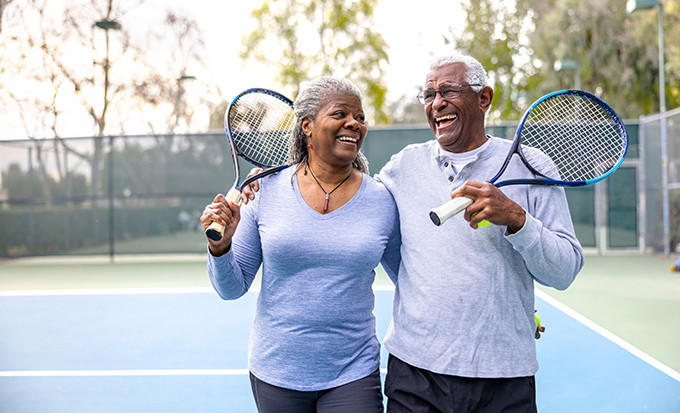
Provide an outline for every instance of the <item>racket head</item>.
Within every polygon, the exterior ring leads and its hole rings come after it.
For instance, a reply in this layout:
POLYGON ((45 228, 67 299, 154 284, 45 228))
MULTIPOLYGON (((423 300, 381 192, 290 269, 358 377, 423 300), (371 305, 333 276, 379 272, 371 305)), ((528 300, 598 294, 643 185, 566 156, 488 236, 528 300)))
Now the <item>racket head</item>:
POLYGON ((293 111, 293 102, 286 97, 272 90, 260 88, 251 88, 239 94, 230 104, 225 115, 225 128, 227 135, 237 154, 256 166, 264 168, 286 165, 288 161, 289 145, 295 123, 295 117, 293 111))
MULTIPOLYGON (((602 99, 588 92, 577 90, 563 90, 548 94, 533 103, 523 116, 517 131, 513 148, 520 156, 528 168, 542 180, 551 185, 578 186, 589 185, 602 180, 613 173, 622 163, 628 149, 628 136, 623 122, 615 111, 602 99)), ((500 186, 516 183, 527 183, 526 180, 510 181, 496 184, 500 186)), ((497 175, 491 182, 497 180, 497 175)))

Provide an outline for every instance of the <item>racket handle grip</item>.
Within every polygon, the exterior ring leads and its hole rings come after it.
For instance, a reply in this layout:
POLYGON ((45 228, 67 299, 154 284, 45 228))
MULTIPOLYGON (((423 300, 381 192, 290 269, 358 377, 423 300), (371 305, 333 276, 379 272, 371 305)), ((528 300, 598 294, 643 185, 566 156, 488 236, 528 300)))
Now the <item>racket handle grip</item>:
POLYGON ((227 202, 228 201, 230 201, 237 205, 239 205, 241 201, 241 191, 233 186, 226 195, 227 202))
POLYGON ((226 227, 216 222, 212 222, 205 232, 206 237, 211 240, 216 242, 222 239, 225 228, 226 227))
POLYGON ((430 218, 435 225, 440 226, 446 221, 466 208, 474 202, 471 198, 463 196, 453 198, 453 199, 438 207, 429 211, 430 218))
MULTIPOLYGON (((225 226, 222 225, 216 222, 212 222, 210 226, 206 229, 205 234, 207 238, 216 242, 221 240, 224 234, 225 226)), ((238 205, 241 201, 241 192, 235 188, 231 188, 226 197, 227 201, 230 201, 238 205)))

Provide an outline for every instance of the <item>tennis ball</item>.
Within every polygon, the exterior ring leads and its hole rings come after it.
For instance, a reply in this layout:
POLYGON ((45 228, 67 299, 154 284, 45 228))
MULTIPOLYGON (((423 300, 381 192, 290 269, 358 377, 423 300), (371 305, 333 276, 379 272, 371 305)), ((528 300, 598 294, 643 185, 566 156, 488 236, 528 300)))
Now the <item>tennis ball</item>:
MULTIPOLYGON (((487 227, 492 224, 490 222, 486 220, 481 220, 477 225, 478 228, 482 228, 487 227)), ((477 212, 472 215, 473 216, 477 215, 477 212)))
POLYGON ((535 318, 537 328, 539 325, 540 327, 540 319, 535 313, 535 318))

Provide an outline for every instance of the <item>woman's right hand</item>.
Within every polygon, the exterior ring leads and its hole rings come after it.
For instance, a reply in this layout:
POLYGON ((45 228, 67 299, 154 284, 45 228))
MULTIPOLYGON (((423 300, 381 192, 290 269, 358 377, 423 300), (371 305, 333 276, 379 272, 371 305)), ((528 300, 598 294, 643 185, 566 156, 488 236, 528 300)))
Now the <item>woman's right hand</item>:
MULTIPOLYGON (((255 180, 242 190, 241 199, 243 203, 247 204, 249 200, 253 200, 255 197, 255 192, 259 192, 259 184, 258 180, 255 180)), ((247 176, 246 179, 259 173, 264 170, 260 168, 253 168, 247 176)))
POLYGON ((233 235, 240 220, 240 206, 227 200, 224 195, 218 194, 212 203, 206 206, 200 218, 200 221, 205 231, 214 221, 225 226, 224 232, 221 241, 208 240, 209 244, 209 248, 212 255, 218 257, 228 252, 230 248, 233 235))

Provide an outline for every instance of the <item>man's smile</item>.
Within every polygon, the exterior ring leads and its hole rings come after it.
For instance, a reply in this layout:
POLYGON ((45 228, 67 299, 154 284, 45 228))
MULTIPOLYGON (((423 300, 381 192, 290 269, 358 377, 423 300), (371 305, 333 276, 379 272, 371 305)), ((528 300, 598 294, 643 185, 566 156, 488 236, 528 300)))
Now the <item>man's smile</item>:
POLYGON ((444 128, 450 125, 457 120, 458 116, 459 115, 453 114, 448 114, 450 115, 446 115, 439 117, 434 118, 434 120, 438 128, 444 128))

